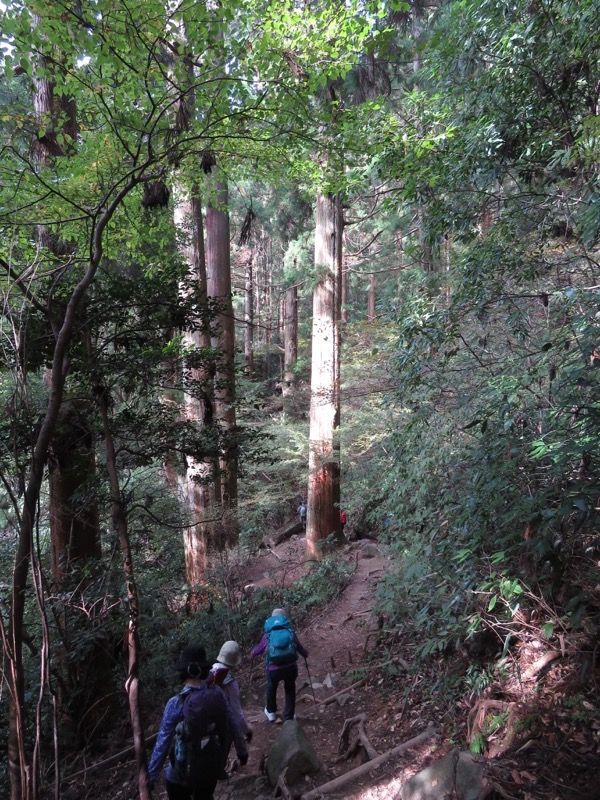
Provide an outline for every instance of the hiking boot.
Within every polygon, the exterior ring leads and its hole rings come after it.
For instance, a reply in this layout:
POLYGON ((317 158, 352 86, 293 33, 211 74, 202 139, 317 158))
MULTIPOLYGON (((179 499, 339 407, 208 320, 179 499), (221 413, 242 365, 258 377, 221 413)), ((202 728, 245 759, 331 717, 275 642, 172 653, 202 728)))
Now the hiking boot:
POLYGON ((266 707, 264 709, 264 714, 268 722, 275 722, 277 718, 276 713, 268 711, 266 707))

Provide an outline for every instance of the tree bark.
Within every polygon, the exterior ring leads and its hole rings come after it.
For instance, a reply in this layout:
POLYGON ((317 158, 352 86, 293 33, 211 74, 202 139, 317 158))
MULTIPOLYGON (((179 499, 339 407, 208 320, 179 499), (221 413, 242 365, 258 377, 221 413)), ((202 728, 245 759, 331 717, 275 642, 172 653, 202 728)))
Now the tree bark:
POLYGON ((284 377, 282 391, 284 396, 292 394, 295 387, 296 379, 294 369, 298 355, 298 293, 297 286, 293 285, 287 289, 285 295, 284 318, 284 377))
POLYGON ((375 290, 376 284, 376 276, 372 271, 369 276, 368 302, 367 305, 367 317, 369 322, 374 322, 376 318, 375 304, 376 298, 375 290))
POLYGON ((253 360, 254 342, 254 294, 252 253, 248 252, 245 280, 245 304, 244 327, 244 365, 246 374, 250 376, 253 372, 254 366, 253 360))
MULTIPOLYGON (((221 501, 224 509, 233 509, 237 503, 237 463, 235 389, 235 334, 231 290, 230 237, 227 182, 217 168, 213 166, 212 188, 206 210, 207 257, 207 273, 208 295, 219 303, 220 309, 217 320, 218 332, 211 343, 219 352, 215 381, 215 394, 217 418, 223 430, 225 442, 220 459, 221 473, 221 501)), ((220 541, 215 543, 219 548, 226 544, 234 544, 237 540, 237 528, 235 520, 222 526, 220 541)))
POLYGON ((312 357, 309 444, 309 471, 307 505, 307 523, 306 546, 308 559, 320 559, 324 555, 319 543, 331 535, 338 540, 342 535, 339 517, 340 487, 339 433, 340 411, 339 388, 339 274, 341 263, 341 205, 338 197, 331 194, 317 196, 316 215, 315 260, 317 279, 313 295, 312 357))
MULTIPOLYGON (((213 515, 216 491, 220 489, 217 453, 213 457, 200 460, 188 454, 183 482, 184 494, 186 498, 190 517, 190 524, 184 531, 183 538, 186 574, 186 581, 192 588, 203 585, 208 564, 208 551, 212 528, 210 520, 213 515)), ((182 236, 182 254, 187 264, 189 281, 198 291, 200 298, 200 324, 197 329, 184 331, 184 342, 188 350, 209 352, 211 345, 211 322, 208 304, 203 222, 201 205, 197 187, 193 187, 191 193, 177 186, 175 192, 174 221, 182 236)), ((183 406, 185 417, 199 427, 213 425, 215 417, 214 389, 210 364, 200 366, 184 363, 184 395, 183 406)), ((195 607, 193 588, 190 604, 195 607)))

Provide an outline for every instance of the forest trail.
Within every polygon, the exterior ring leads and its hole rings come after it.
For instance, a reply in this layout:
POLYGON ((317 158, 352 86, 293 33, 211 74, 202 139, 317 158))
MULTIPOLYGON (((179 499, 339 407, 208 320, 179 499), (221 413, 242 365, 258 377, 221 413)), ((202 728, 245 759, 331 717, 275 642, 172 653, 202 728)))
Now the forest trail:
MULTIPOLYGON (((458 696, 455 700, 444 696, 442 675, 464 675, 471 662, 464 648, 449 658, 441 657, 415 667, 410 658, 422 636, 412 626, 400 627, 392 641, 379 639, 379 622, 373 612, 379 580, 394 567, 382 548, 370 540, 346 544, 337 555, 352 567, 350 581, 325 607, 315 610, 295 628, 307 650, 312 689, 304 661, 299 662, 296 715, 323 766, 320 772, 293 789, 307 792, 361 766, 362 751, 349 760, 339 760, 338 751, 344 722, 363 713, 365 734, 376 753, 385 754, 424 732, 430 723, 439 727, 439 734, 361 774, 324 798, 331 800, 398 800, 400 789, 409 777, 446 754, 457 743, 470 741, 477 715, 500 707, 499 701, 487 693, 458 696)), ((522 682, 512 688, 508 680, 503 685, 509 711, 522 713, 489 738, 485 777, 508 788, 493 793, 489 798, 510 797, 520 800, 600 800, 596 778, 600 764, 597 745, 600 735, 592 686, 583 706, 573 705, 574 717, 567 702, 570 695, 581 690, 581 668, 577 658, 549 658, 535 635, 523 638, 512 658, 519 660, 522 682), (581 707, 589 713, 593 723, 581 717, 581 707), (544 672, 546 661, 553 667, 548 675, 544 672)), ((276 795, 264 772, 264 762, 282 727, 264 719, 264 660, 252 664, 247 654, 237 673, 246 714, 254 730, 247 766, 233 770, 230 779, 217 785, 214 800, 268 800, 276 795)), ((304 537, 298 536, 264 551, 242 566, 245 584, 274 588, 274 605, 281 605, 276 590, 291 585, 307 572, 304 537)), ((132 752, 126 764, 105 761, 102 771, 94 769, 62 794, 63 800, 135 800, 138 796, 132 752)), ((153 800, 167 800, 163 779, 153 791, 153 800)), ((281 711, 284 691, 280 686, 278 700, 281 711)), ((295 623, 295 608, 287 607, 288 613, 295 623)), ((356 725, 351 732, 351 743, 356 739, 356 725)), ((489 687, 497 693, 501 684, 489 687)))
MULTIPOLYGON (((364 540, 346 545, 340 555, 353 570, 347 585, 326 607, 314 612, 302 626, 296 628, 300 640, 309 651, 308 666, 299 660, 296 715, 323 765, 322 774, 306 780, 306 791, 352 769, 360 761, 337 763, 340 736, 345 720, 363 712, 367 715, 366 730, 370 740, 379 752, 384 752, 390 745, 380 746, 383 733, 390 734, 381 724, 382 697, 360 685, 343 692, 368 675, 367 657, 374 648, 378 630, 378 621, 373 612, 378 581, 391 564, 374 542, 364 540), (322 702, 341 692, 331 703, 322 702)), ((247 766, 233 773, 230 781, 218 784, 214 800, 236 800, 273 797, 273 790, 261 769, 270 748, 281 729, 280 723, 268 723, 264 716, 264 663, 261 659, 260 664, 244 665, 237 673, 247 718, 255 730, 247 766)), ((305 537, 294 537, 258 557, 246 572, 253 586, 289 585, 307 570, 303 560, 305 537)), ((383 779, 377 774, 365 777, 368 790, 363 786, 348 787, 336 796, 360 800, 390 800, 395 797, 401 784, 396 774, 383 779)), ((280 685, 278 696, 278 712, 283 706, 283 689, 280 685)), ((294 608, 287 608, 289 615, 294 621, 294 608)), ((386 774, 385 766, 376 772, 386 774)))

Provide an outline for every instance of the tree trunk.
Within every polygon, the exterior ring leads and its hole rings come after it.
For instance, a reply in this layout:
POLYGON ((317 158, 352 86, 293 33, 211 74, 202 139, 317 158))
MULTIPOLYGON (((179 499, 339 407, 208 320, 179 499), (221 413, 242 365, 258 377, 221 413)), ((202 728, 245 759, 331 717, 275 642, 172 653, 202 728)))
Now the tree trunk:
POLYGON ((298 355, 298 290, 296 285, 287 288, 285 295, 284 316, 284 375, 282 392, 284 396, 292 394, 295 387, 296 377, 294 370, 298 355))
MULTIPOLYGON (((223 430, 224 442, 220 460, 221 472, 221 502, 225 510, 234 508, 237 503, 237 458, 235 392, 235 333, 231 291, 230 236, 228 205, 228 190, 225 178, 213 167, 212 190, 206 211, 207 253, 206 251, 208 295, 219 303, 220 309, 218 316, 218 334, 213 339, 213 347, 219 351, 219 357, 215 378, 215 393, 217 418, 223 430)), ((234 520, 222 526, 220 542, 215 542, 218 548, 226 544, 234 544, 237 540, 237 527, 234 520)))
MULTIPOLYGON (((190 525, 184 531, 183 538, 186 573, 186 581, 190 587, 203 586, 208 565, 208 551, 212 528, 210 520, 214 513, 215 491, 220 487, 216 451, 213 459, 199 460, 188 454, 186 461, 186 468, 182 481, 190 518, 190 525)), ((208 304, 203 222, 201 205, 197 187, 193 188, 191 194, 179 187, 175 188, 174 220, 182 239, 182 254, 188 266, 189 282, 197 289, 200 296, 200 327, 196 330, 184 332, 184 344, 192 353, 197 350, 209 352, 211 345, 211 324, 208 304)), ((199 427, 213 425, 215 417, 214 390, 210 365, 196 366, 184 363, 184 384, 187 388, 184 394, 183 406, 185 417, 199 427)), ((189 604, 195 609, 195 593, 193 589, 189 604)), ((189 291, 186 286, 182 291, 189 291)))
POLYGON ((74 567, 101 556, 99 515, 95 496, 88 497, 94 490, 96 471, 94 442, 86 414, 80 413, 73 403, 63 404, 52 444, 54 459, 49 472, 49 492, 50 496, 49 511, 50 520, 53 576, 57 586, 62 586, 74 567))
POLYGON ((369 322, 374 322, 376 319, 376 295, 375 291, 376 285, 376 276, 372 271, 369 276, 368 302, 367 305, 367 317, 369 322))
POLYGON ((339 198, 329 195, 318 195, 316 210, 315 264, 317 277, 313 298, 311 394, 309 444, 309 466, 306 546, 308 559, 320 559, 324 554, 319 543, 331 535, 336 539, 341 539, 341 526, 339 518, 340 485, 339 432, 340 411, 339 392, 339 272, 341 265, 341 218, 339 198))
MULTIPOLYGON (((345 324, 348 322, 349 287, 349 273, 346 261, 342 255, 341 286, 340 300, 341 306, 341 322, 345 324)), ((344 246, 341 250, 345 251, 344 246)))
POLYGON ((254 298, 252 253, 249 252, 247 260, 245 283, 245 306, 244 329, 244 365, 245 371, 248 376, 252 375, 254 366, 253 361, 254 339, 254 298))
POLYGON ((103 425, 106 455, 106 466, 109 477, 111 504, 111 517, 113 528, 118 537, 123 561, 123 570, 127 594, 129 616, 127 636, 128 652, 128 672, 125 684, 128 700, 136 760, 138 792, 140 800, 151 800, 147 771, 147 758, 144 733, 140 707, 139 688, 139 600, 134 571, 132 553, 129 536, 127 514, 122 495, 118 474, 116 452, 109 419, 107 393, 103 392, 98 399, 103 425))

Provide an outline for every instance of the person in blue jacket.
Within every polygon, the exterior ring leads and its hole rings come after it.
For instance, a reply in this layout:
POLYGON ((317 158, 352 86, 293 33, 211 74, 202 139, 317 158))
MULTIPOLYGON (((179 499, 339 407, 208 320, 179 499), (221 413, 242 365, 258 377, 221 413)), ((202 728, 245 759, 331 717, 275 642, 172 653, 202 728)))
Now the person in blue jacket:
MULTIPOLYGON (((277 718, 276 712, 277 708, 276 696, 279 683, 283 681, 284 686, 285 700, 283 715, 283 721, 294 719, 295 713, 296 691, 296 680, 298 676, 298 668, 297 663, 298 653, 306 659, 309 653, 292 630, 295 648, 286 661, 277 663, 271 661, 267 651, 266 676, 266 705, 264 709, 264 715, 269 722, 275 722, 277 718)), ((269 634, 264 632, 260 641, 251 652, 251 657, 255 658, 267 650, 269 645, 269 634)), ((285 610, 281 608, 275 608, 271 614, 271 618, 279 618, 289 624, 285 610)), ((269 623, 277 620, 268 619, 265 624, 265 628, 270 628, 269 623)))
POLYGON ((165 773, 166 789, 169 800, 212 800, 221 765, 220 759, 214 759, 203 774, 202 785, 190 786, 179 772, 172 756, 172 747, 177 726, 183 719, 183 705, 186 698, 190 693, 199 690, 217 692, 221 698, 222 717, 218 721, 221 730, 229 731, 232 736, 240 764, 245 765, 248 760, 248 750, 246 740, 235 720, 233 713, 222 689, 208 679, 212 663, 207 661, 204 647, 189 645, 183 649, 180 659, 175 666, 184 684, 182 691, 168 700, 165 707, 160 727, 148 768, 149 785, 152 789, 159 778, 165 761, 170 756, 165 773))

